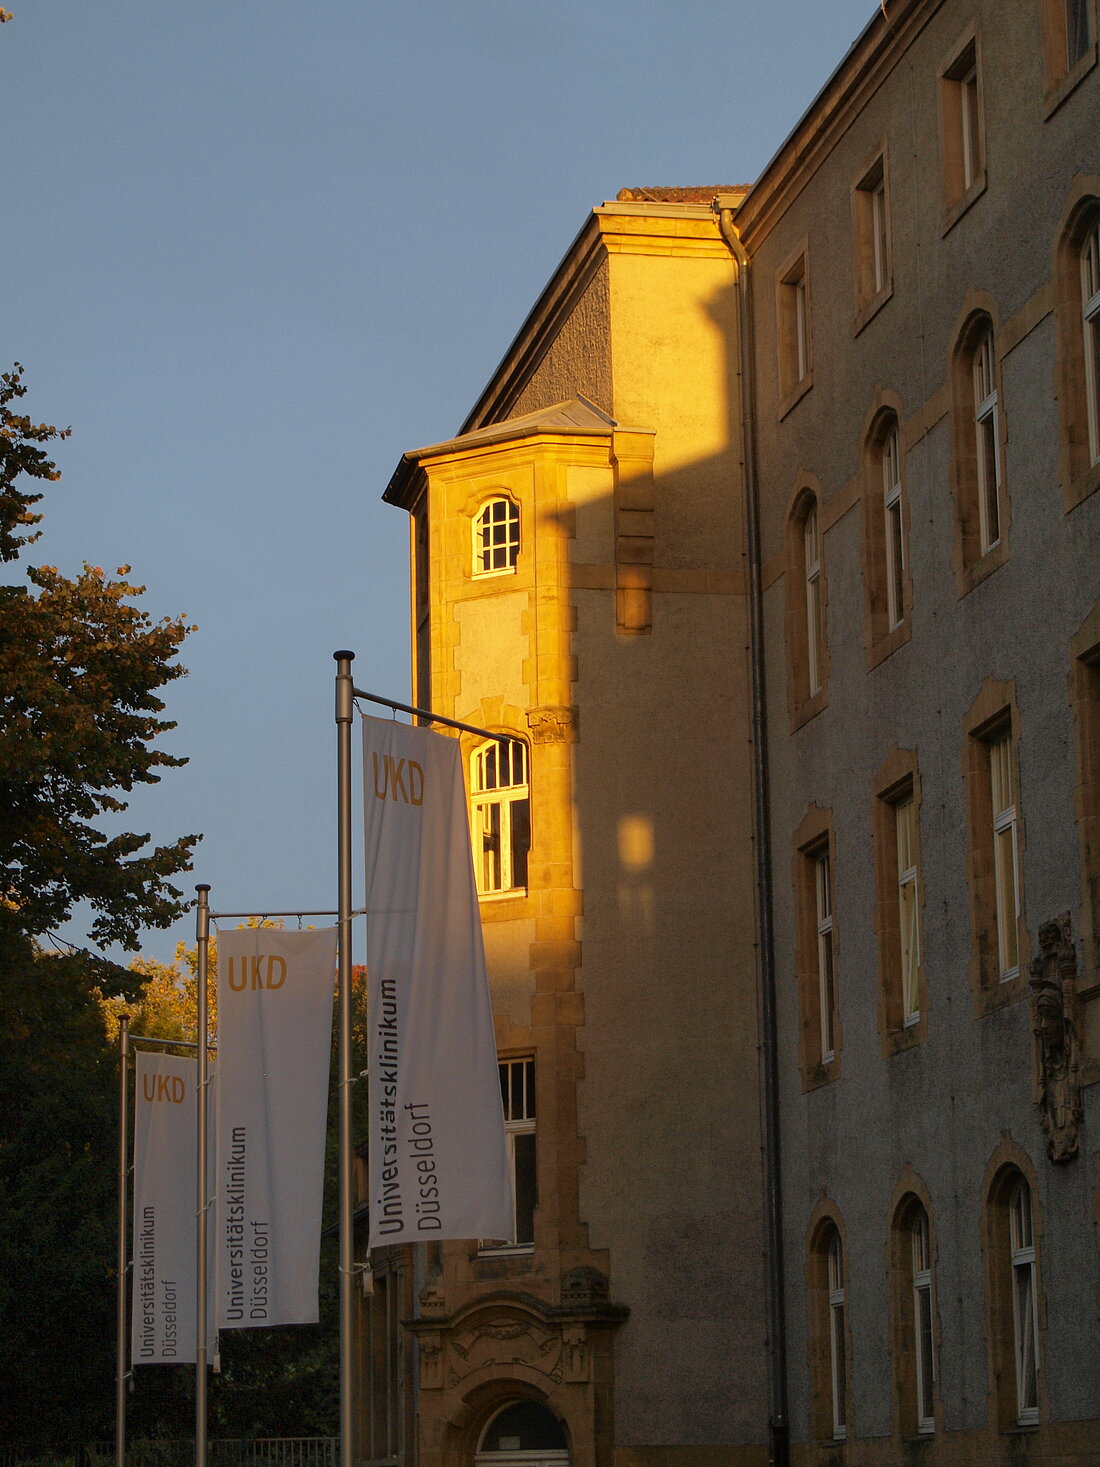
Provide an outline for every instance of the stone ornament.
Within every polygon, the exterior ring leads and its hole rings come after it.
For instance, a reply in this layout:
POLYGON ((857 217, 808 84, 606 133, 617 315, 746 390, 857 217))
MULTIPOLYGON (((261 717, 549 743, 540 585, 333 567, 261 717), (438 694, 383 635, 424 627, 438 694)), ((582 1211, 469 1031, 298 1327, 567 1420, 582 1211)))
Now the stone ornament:
POLYGON ((1054 1162, 1067 1162, 1078 1155, 1079 1131, 1083 1116, 1079 1079, 1079 1052, 1074 1018, 1076 1003, 1076 953, 1071 934, 1069 913, 1041 924, 1038 936, 1039 953, 1029 964, 1033 1032, 1036 1058, 1037 1101, 1050 1159, 1054 1162))

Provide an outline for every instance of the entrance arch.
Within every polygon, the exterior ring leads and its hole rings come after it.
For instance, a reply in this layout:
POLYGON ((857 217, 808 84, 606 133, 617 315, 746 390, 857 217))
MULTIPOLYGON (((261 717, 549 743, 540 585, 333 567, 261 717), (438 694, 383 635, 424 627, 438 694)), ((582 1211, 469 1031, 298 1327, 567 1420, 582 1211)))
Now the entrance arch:
POLYGON ((533 1399, 523 1398, 507 1403, 492 1416, 482 1432, 474 1458, 475 1467, 569 1467, 570 1460, 567 1439, 562 1423, 545 1404, 533 1399))

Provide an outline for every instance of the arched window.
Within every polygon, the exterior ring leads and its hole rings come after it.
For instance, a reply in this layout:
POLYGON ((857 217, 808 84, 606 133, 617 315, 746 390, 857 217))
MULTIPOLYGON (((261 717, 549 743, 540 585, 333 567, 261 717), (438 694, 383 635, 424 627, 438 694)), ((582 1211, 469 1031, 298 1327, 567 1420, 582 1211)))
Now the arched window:
POLYGON ((877 413, 864 442, 863 494, 864 574, 867 619, 866 624, 868 648, 872 667, 892 652, 909 636, 908 622, 911 600, 908 540, 908 508, 905 483, 905 454, 898 414, 893 408, 877 413))
POLYGON ((504 495, 487 500, 473 520, 473 572, 476 577, 514 571, 517 565, 520 541, 520 519, 518 505, 504 495))
POLYGON ((1036 1218, 1031 1185, 1019 1167, 1010 1164, 1000 1168, 989 1191, 987 1229, 987 1263, 990 1312, 990 1338, 994 1356, 994 1377, 997 1383, 997 1407, 1002 1431, 1039 1421, 1040 1336, 1039 1331, 1039 1267, 1036 1218))
POLYGON ((957 341, 952 366, 953 473, 956 504, 956 570, 961 594, 1002 563, 1007 554, 1008 505, 1004 455, 1004 419, 995 334, 991 317, 982 310, 970 316, 957 341))
POLYGON ((530 842, 530 811, 527 745, 515 738, 502 743, 494 739, 478 745, 471 757, 472 830, 476 879, 479 893, 488 894, 526 888, 530 842))
POLYGON ((522 1399, 504 1406, 490 1421, 483 1432, 475 1457, 476 1467, 569 1467, 568 1445, 563 1425, 545 1404, 532 1399, 522 1399))
POLYGON ((1007 1204, 1013 1305, 1015 1373, 1017 1389, 1018 1421, 1022 1423, 1038 1420, 1038 1339, 1036 1257, 1030 1189, 1026 1180, 1019 1175, 1010 1191, 1007 1204))
POLYGON ((1100 213, 1093 217, 1080 252, 1081 305, 1089 465, 1100 463, 1100 213))
POLYGON ((810 1251, 808 1280, 811 1292, 811 1377, 813 1400, 813 1434, 819 1441, 842 1442, 848 1436, 848 1346, 846 1272, 843 1241, 837 1224, 831 1217, 825 1217, 814 1230, 810 1251))
POLYGON ((811 696, 820 692, 822 685, 823 641, 823 617, 821 571, 821 548, 816 501, 811 501, 807 508, 803 522, 803 565, 805 608, 807 627, 807 664, 808 690, 811 696))
POLYGON ((934 1321, 934 1289, 931 1232, 928 1214, 922 1202, 910 1192, 901 1202, 894 1216, 892 1254, 895 1291, 895 1319, 897 1330, 894 1351, 901 1416, 899 1424, 903 1435, 926 1435, 935 1432, 935 1400, 937 1373, 934 1321))

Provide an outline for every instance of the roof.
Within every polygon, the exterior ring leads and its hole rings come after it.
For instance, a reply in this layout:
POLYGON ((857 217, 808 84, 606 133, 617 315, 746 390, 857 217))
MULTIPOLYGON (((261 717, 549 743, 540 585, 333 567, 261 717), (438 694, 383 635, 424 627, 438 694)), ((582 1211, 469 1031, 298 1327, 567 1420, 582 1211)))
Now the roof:
POLYGON ((587 399, 579 396, 530 413, 484 426, 455 438, 404 453, 382 497, 386 502, 402 504, 413 471, 422 460, 545 433, 585 436, 608 435, 618 426, 616 421, 587 399))
POLYGON ((717 185, 711 186, 677 187, 623 187, 616 196, 617 202, 648 202, 710 204, 716 195, 723 193, 740 193, 748 191, 749 185, 717 185))

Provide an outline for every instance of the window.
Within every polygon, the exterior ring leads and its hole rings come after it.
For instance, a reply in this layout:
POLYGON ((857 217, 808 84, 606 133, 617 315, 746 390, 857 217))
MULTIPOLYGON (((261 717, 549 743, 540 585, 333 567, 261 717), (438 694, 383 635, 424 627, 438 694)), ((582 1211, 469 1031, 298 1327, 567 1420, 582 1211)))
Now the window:
POLYGON ((1026 934, 1023 906, 1022 829, 1019 805, 1019 771, 1012 684, 987 682, 964 722, 968 734, 964 763, 969 825, 969 868, 973 933, 972 980, 978 1007, 987 1010, 1023 996, 1027 989, 1025 965, 1020 962, 1026 934))
POLYGON ((812 1433, 821 1442, 842 1442, 847 1438, 849 1419, 848 1379, 848 1339, 846 1301, 846 1273, 843 1242, 837 1222, 832 1216, 824 1215, 813 1228, 807 1259, 807 1284, 809 1297, 810 1367, 812 1394, 812 1433))
POLYGON ((1068 212, 1068 220, 1058 240, 1055 256, 1057 291, 1057 381, 1061 434, 1059 464, 1065 510, 1071 509, 1100 486, 1100 204, 1096 180, 1090 180, 1091 193, 1081 190, 1068 212))
POLYGON ((835 1440, 844 1440, 847 1434, 847 1413, 846 1409, 847 1379, 845 1336, 845 1284, 842 1246, 839 1233, 834 1229, 827 1248, 829 1333, 833 1434, 835 1440))
POLYGON ((528 780, 528 749, 522 741, 513 739, 506 742, 490 740, 477 747, 471 758, 472 819, 476 879, 479 893, 489 894, 526 888, 530 842, 530 810, 528 780))
POLYGON ((473 566, 475 577, 503 573, 516 570, 519 550, 519 507, 511 500, 503 496, 491 499, 483 506, 474 519, 473 566))
POLYGON ((889 294, 891 286, 891 246, 885 158, 881 151, 853 188, 852 201, 854 231, 857 311, 856 326, 857 331, 889 294))
POLYGON ((1093 221, 1086 237, 1080 255, 1082 327, 1089 465, 1100 463, 1100 216, 1093 221))
POLYGON ((1036 1264, 1030 1189, 1025 1179, 1020 1176, 1010 1194, 1008 1204, 1013 1311, 1015 1373, 1017 1401, 1017 1421, 1022 1424, 1038 1420, 1038 1348, 1036 1264))
POLYGON ((1008 981, 1019 975, 1019 947, 1020 895, 1015 784, 1011 733, 1008 728, 997 731, 988 741, 988 752, 991 792, 997 950, 1000 982, 1008 981))
POLYGON ((500 1061, 499 1072, 507 1147, 512 1180, 515 1211, 514 1238, 505 1243, 483 1242, 483 1248, 513 1247, 529 1251, 534 1245, 534 1213, 537 1201, 535 1117, 536 1113, 535 1063, 532 1057, 500 1061))
POLYGON ((956 507, 955 569, 959 594, 963 595, 1007 558, 1008 501, 1005 487, 1004 454, 1005 425, 999 386, 999 367, 992 319, 986 310, 972 311, 958 337, 952 363, 952 405, 953 473, 956 507))
POLYGON ((1006 1138, 994 1157, 1001 1162, 988 1189, 984 1231, 985 1257, 995 1406, 1001 1431, 1036 1425, 1040 1412, 1040 1316, 1039 1219, 1036 1212, 1033 1187, 1025 1173, 1031 1164, 1018 1147, 1006 1138))
POLYGON ((993 548, 1000 540, 1000 453, 997 426, 997 396, 992 331, 984 330, 974 346, 971 362, 973 388, 980 544, 982 554, 993 548))
POLYGON ((786 569, 788 677, 787 694, 792 728, 796 728, 818 713, 827 703, 828 661, 826 627, 827 590, 823 548, 823 527, 818 495, 815 488, 806 485, 797 492, 787 523, 786 569))
POLYGON ((825 1065, 835 1058, 835 977, 833 935, 834 930, 832 904, 830 859, 827 847, 814 852, 810 857, 814 870, 819 1021, 821 1061, 825 1065))
MULTIPOLYGON (((933 1235, 926 1201, 907 1189, 894 1209, 890 1228, 889 1261, 891 1280, 891 1316, 897 1432, 903 1437, 927 1436, 935 1432, 938 1369, 933 1235)), ((909 1180, 915 1183, 919 1180, 910 1172, 909 1180)))
POLYGON ((812 383, 812 351, 807 256, 803 249, 782 268, 777 279, 777 322, 781 416, 792 407, 812 383))
POLYGON ((831 824, 829 813, 812 806, 796 836, 795 874, 796 922, 796 961, 800 1006, 800 1047, 804 1090, 834 1079, 839 1072, 840 1030, 837 973, 837 931, 835 918, 831 824))
POLYGON ((1043 0, 1044 43, 1046 80, 1046 113, 1048 117, 1065 99, 1096 62, 1093 17, 1094 0, 1043 0))
POLYGON ((567 1440, 561 1423, 544 1404, 533 1399, 524 1399, 508 1404, 494 1416, 484 1430, 474 1461, 476 1467, 568 1467, 569 1458, 567 1440))
POLYGON ((1082 926, 1084 941, 1084 960, 1077 991, 1085 1006, 1079 1032, 1088 1032, 1100 1010, 1092 1006, 1100 1002, 1100 603, 1099 599, 1072 641, 1071 696, 1074 716, 1077 776, 1075 805, 1080 853, 1082 926))
POLYGON ((823 614, 821 576, 821 553, 817 506, 815 501, 809 505, 803 523, 803 567, 805 588, 804 593, 807 628, 807 669, 810 696, 820 693, 822 686, 823 614))
POLYGON ((985 187, 984 127, 982 108, 978 38, 971 34, 958 48, 942 72, 940 85, 945 215, 944 228, 949 229, 985 187))
POLYGON ((877 892, 876 920, 882 990, 880 1020, 883 1056, 889 1056, 924 1039, 926 1026, 922 1023, 925 1001, 921 922, 923 891, 920 875, 919 788, 915 757, 911 751, 894 749, 878 773, 872 786, 875 794, 873 820, 877 892))
POLYGON ((892 407, 877 412, 865 439, 862 498, 865 629, 869 667, 875 666, 908 639, 912 593, 908 560, 908 509, 904 478, 904 453, 898 416, 892 407))
POLYGON ((928 1217, 923 1207, 918 1204, 913 1213, 910 1229, 911 1267, 915 1343, 916 1385, 916 1425, 918 1433, 929 1433, 935 1430, 934 1413, 935 1362, 933 1327, 932 1270, 928 1217))

